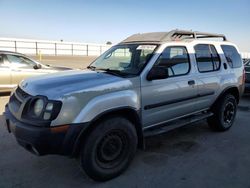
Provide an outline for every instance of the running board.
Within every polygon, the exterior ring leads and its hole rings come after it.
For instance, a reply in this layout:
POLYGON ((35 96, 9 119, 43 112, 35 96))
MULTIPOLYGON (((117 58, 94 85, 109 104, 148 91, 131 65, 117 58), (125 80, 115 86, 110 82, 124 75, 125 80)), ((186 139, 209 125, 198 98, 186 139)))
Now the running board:
POLYGON ((208 112, 204 113, 193 115, 183 118, 167 123, 159 125, 153 126, 155 127, 145 128, 144 131, 144 136, 147 137, 148 137, 164 133, 177 128, 181 127, 185 125, 194 123, 205 119, 213 115, 213 113, 211 112, 208 112))

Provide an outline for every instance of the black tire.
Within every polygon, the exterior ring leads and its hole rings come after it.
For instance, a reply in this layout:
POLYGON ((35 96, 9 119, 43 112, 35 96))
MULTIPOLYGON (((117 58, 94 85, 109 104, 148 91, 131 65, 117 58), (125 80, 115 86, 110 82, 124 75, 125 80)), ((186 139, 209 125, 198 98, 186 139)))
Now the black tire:
POLYGON ((138 140, 136 131, 134 125, 128 120, 124 118, 120 117, 112 117, 104 120, 96 124, 94 129, 90 133, 84 141, 81 147, 80 158, 82 168, 88 176, 97 181, 106 181, 115 177, 121 174, 127 168, 134 157, 135 153, 136 153, 138 140))
POLYGON ((228 94, 224 96, 213 106, 212 111, 214 114, 212 117, 208 118, 208 123, 211 129, 215 131, 225 131, 229 129, 233 124, 234 123, 237 111, 237 103, 236 99, 233 95, 229 94, 228 94))

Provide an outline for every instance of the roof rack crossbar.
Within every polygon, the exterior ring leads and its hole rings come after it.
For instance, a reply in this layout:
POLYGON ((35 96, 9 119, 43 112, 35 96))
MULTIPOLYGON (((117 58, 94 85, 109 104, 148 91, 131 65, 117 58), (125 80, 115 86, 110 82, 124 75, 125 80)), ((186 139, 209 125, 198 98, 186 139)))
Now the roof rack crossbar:
POLYGON ((170 32, 170 37, 173 38, 177 38, 175 37, 182 38, 184 36, 188 36, 188 37, 196 39, 201 38, 221 38, 224 40, 222 41, 227 41, 227 39, 225 35, 221 34, 207 33, 199 32, 187 31, 175 30, 170 32))
POLYGON ((226 36, 222 34, 218 34, 201 32, 197 32, 185 30, 173 30, 169 32, 156 32, 148 33, 136 34, 129 37, 121 42, 121 43, 140 42, 162 42, 177 41, 189 39, 211 38, 222 38, 224 42, 225 41, 228 41, 227 40, 226 36))

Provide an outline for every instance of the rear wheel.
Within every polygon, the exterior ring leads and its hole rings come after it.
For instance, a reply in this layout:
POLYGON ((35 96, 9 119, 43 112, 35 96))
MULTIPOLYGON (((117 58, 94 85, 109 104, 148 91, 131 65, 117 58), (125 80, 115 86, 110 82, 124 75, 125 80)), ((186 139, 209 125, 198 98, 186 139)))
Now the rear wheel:
POLYGON ((212 117, 208 118, 208 123, 211 128, 216 131, 224 131, 229 129, 233 124, 236 116, 237 110, 237 103, 236 99, 233 95, 229 94, 228 94, 219 100, 215 105, 212 110, 214 114, 212 117))
POLYGON ((137 136, 136 131, 133 124, 125 118, 119 117, 116 117, 107 119, 102 122, 98 123, 92 132, 88 136, 85 140, 82 146, 80 155, 81 159, 81 166, 85 171, 92 179, 99 181, 105 181, 113 178, 121 174, 129 165, 135 154, 137 147, 137 136))

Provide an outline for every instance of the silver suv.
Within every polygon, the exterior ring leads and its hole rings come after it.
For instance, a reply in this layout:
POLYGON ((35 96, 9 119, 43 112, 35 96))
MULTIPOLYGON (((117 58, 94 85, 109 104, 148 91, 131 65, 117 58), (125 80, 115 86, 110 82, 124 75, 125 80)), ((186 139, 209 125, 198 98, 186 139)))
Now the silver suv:
POLYGON ((228 41, 224 35, 175 30, 170 32, 159 32, 133 35, 107 51, 98 58, 85 70, 63 72, 27 79, 20 83, 17 89, 11 96, 5 110, 6 126, 9 132, 14 134, 18 143, 28 150, 38 155, 53 154, 72 156, 80 156, 80 165, 90 177, 98 181, 104 181, 116 177, 126 169, 136 153, 137 148, 145 148, 145 137, 159 134, 184 125, 206 119, 213 130, 222 131, 228 130, 234 123, 238 104, 244 89, 244 68, 237 47, 228 41))

